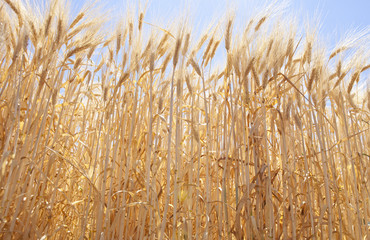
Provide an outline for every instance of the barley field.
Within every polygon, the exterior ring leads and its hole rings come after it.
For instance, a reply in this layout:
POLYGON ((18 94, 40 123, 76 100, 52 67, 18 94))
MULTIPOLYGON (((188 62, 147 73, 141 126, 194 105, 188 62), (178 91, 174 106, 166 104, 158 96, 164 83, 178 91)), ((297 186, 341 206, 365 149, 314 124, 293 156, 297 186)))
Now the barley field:
POLYGON ((133 9, 107 30, 109 20, 98 5, 87 5, 73 15, 64 0, 49 0, 43 15, 38 8, 23 0, 0 0, 0 239, 299 239, 369 239, 370 232, 370 90, 359 86, 360 82, 369 81, 370 61, 370 28, 354 32, 341 40, 334 49, 330 49, 321 41, 315 28, 297 23, 278 1, 245 20, 244 28, 236 28, 233 13, 197 35, 187 20, 169 21, 168 25, 160 26, 146 21, 145 10, 133 9))

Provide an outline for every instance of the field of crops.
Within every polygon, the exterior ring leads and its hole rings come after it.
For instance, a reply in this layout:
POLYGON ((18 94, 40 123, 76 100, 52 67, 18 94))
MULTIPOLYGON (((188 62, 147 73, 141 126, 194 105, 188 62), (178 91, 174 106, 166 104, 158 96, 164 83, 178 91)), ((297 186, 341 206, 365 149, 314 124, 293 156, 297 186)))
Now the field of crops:
POLYGON ((226 20, 215 24, 198 36, 186 20, 162 27, 145 21, 145 12, 137 8, 120 19, 113 30, 107 30, 103 11, 88 5, 75 15, 69 12, 64 1, 52 0, 42 16, 36 8, 20 0, 0 0, 0 239, 283 239, 366 239, 370 237, 370 90, 357 88, 359 81, 369 81, 370 61, 370 29, 354 33, 330 50, 320 42, 316 30, 298 24, 284 14, 279 4, 270 6, 246 20, 244 28, 236 28, 232 13, 226 20))

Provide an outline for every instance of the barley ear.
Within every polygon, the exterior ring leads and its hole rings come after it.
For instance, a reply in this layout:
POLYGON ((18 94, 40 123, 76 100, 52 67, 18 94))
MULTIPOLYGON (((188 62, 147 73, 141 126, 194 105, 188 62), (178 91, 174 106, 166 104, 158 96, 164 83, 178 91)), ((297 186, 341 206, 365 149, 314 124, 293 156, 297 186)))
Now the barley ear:
POLYGON ((143 18, 144 16, 142 12, 141 12, 139 16, 138 28, 140 32, 142 28, 143 18))
POLYGON ((85 15, 82 11, 81 13, 79 13, 75 19, 74 19, 69 28, 73 28, 85 15))
POLYGON ((18 18, 19 26, 22 26, 23 25, 23 21, 22 16, 18 5, 17 7, 12 1, 8 0, 4 0, 8 5, 16 14, 18 18))
POLYGON ((190 33, 187 33, 185 37, 185 41, 182 49, 182 55, 185 56, 188 50, 190 38, 190 33))
POLYGON ((232 36, 232 29, 233 19, 229 19, 226 30, 225 37, 225 48, 228 52, 230 48, 231 34, 232 36))
POLYGON ((360 73, 359 71, 356 71, 352 76, 347 89, 347 93, 350 94, 351 91, 355 82, 358 82, 360 73))
POLYGON ((310 93, 312 89, 313 82, 316 78, 317 72, 316 68, 313 68, 313 69, 309 78, 307 85, 307 89, 310 93))
POLYGON ((181 44, 181 38, 178 38, 176 42, 174 55, 173 60, 173 66, 176 66, 178 62, 179 55, 181 44))
POLYGON ((266 21, 267 17, 265 16, 261 18, 255 27, 255 32, 257 32, 265 21, 266 21))
POLYGON ((152 72, 154 71, 155 57, 155 52, 152 51, 150 55, 149 63, 149 67, 151 73, 152 72))
POLYGON ((200 77, 202 77, 202 74, 199 66, 198 63, 196 63, 192 57, 191 59, 190 57, 189 62, 192 66, 193 68, 200 77))
POLYGON ((188 74, 186 74, 185 78, 186 84, 190 94, 192 94, 193 90, 190 82, 190 78, 188 74))

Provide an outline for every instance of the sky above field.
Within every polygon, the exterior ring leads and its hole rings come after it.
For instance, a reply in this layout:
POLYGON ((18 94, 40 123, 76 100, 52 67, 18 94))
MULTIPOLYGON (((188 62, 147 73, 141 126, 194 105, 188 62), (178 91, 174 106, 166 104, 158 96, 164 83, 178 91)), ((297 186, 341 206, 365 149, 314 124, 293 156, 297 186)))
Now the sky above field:
MULTIPOLYGON (((370 0, 303 0, 292 0, 288 9, 289 12, 296 12, 303 21, 308 18, 311 20, 318 16, 322 25, 322 32, 330 35, 335 34, 340 35, 349 30, 357 27, 361 28, 370 26, 370 17, 369 13, 370 5, 370 0)), ((206 24, 216 17, 221 15, 229 8, 236 10, 236 15, 240 21, 248 17, 248 14, 254 11, 254 9, 260 10, 265 2, 270 1, 259 1, 237 0, 233 1, 219 0, 179 1, 167 0, 151 0, 149 12, 157 12, 159 16, 167 16, 172 17, 177 13, 183 10, 191 10, 194 14, 194 21, 206 24), (188 4, 192 7, 187 6, 188 4)))
MULTIPOLYGON (((287 11, 297 17, 298 21, 302 23, 306 21, 316 24, 319 23, 320 27, 320 36, 329 43, 329 47, 334 45, 347 32, 354 29, 362 29, 370 26, 370 17, 369 13, 370 5, 370 0, 291 0, 287 11)), ((167 25, 176 19, 185 15, 189 18, 189 22, 201 30, 209 26, 209 24, 216 22, 220 18, 224 17, 228 9, 234 10, 238 22, 243 26, 250 15, 257 10, 263 10, 264 3, 272 1, 260 0, 261 1, 253 0, 148 0, 146 16, 144 20, 153 23, 167 25)), ((131 7, 136 6, 138 1, 128 0, 105 0, 106 8, 112 10, 115 16, 119 16, 125 13, 127 7, 131 7)), ((72 4, 83 4, 87 0, 76 0, 72 4)))
MULTIPOLYGON (((177 23, 182 19, 186 19, 192 30, 193 36, 198 39, 197 35, 218 22, 224 23, 228 13, 231 11, 235 13, 235 26, 241 28, 245 26, 253 15, 257 12, 263 12, 265 6, 273 1, 263 0, 144 0, 140 1, 130 0, 102 0, 105 10, 110 11, 110 15, 114 19, 124 18, 128 8, 135 9, 137 15, 138 7, 146 10, 145 14, 144 21, 167 29, 171 23, 177 23)), ((288 2, 285 12, 294 16, 299 24, 299 31, 303 31, 307 26, 308 22, 312 28, 318 27, 319 32, 318 36, 321 43, 325 44, 329 51, 335 48, 336 44, 352 30, 357 31, 370 28, 370 0, 292 0, 288 2)), ((370 75, 367 70, 361 77, 362 86, 368 88, 370 75)), ((71 7, 76 10, 90 0, 74 0, 71 7)), ((148 25, 146 25, 150 32, 152 28, 148 25)))

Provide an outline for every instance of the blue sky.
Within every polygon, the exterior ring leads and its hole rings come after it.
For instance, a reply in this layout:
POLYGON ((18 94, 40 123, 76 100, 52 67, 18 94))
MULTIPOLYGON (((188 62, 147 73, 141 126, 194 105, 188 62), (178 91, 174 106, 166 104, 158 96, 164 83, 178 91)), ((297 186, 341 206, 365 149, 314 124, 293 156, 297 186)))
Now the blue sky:
MULTIPOLYGON (((370 16, 369 12, 370 6, 370 0, 290 0, 289 12, 293 12, 297 16, 299 21, 303 23, 307 18, 310 22, 318 16, 320 20, 320 36, 327 40, 329 45, 332 46, 348 31, 352 29, 370 27, 370 16)), ((167 25, 180 16, 190 13, 189 17, 191 24, 196 25, 193 27, 201 29, 205 28, 220 17, 224 16, 228 9, 234 9, 238 20, 242 25, 243 19, 247 20, 249 15, 256 9, 261 8, 264 3, 272 1, 262 0, 167 0, 148 0, 148 6, 145 20, 157 24, 167 25)), ((124 14, 127 6, 137 5, 139 1, 127 0, 105 0, 108 9, 112 10, 117 15, 124 14)), ((85 3, 86 0, 73 1, 72 5, 85 3)))
MULTIPOLYGON (((324 32, 338 31, 340 33, 353 27, 363 27, 370 26, 370 16, 369 12, 370 8, 370 0, 291 0, 291 9, 298 12, 304 19, 306 16, 313 17, 317 11, 321 16, 324 32)), ((187 4, 192 5, 191 10, 195 10, 195 17, 203 21, 218 15, 222 15, 229 6, 237 8, 237 15, 241 17, 246 13, 252 10, 249 8, 257 7, 261 7, 263 2, 267 2, 268 1, 228 0, 200 0, 196 1, 166 0, 152 0, 150 3, 150 11, 155 11, 165 16, 173 16, 173 13, 177 13, 186 7, 187 4)), ((118 1, 111 1, 112 2, 120 2, 118 1)))
MULTIPOLYGON (((172 23, 177 23, 179 19, 185 15, 191 27, 193 36, 198 40, 197 33, 202 32, 210 25, 224 20, 229 9, 234 10, 236 18, 235 26, 243 27, 249 21, 252 14, 263 10, 264 4, 272 2, 267 0, 140 0, 100 0, 105 5, 104 9, 110 10, 112 18, 116 19, 124 16, 128 7, 138 11, 137 8, 141 2, 143 7, 147 1, 147 3, 144 21, 166 28, 172 23)), ((289 5, 286 11, 297 18, 299 24, 303 24, 307 21, 315 26, 319 22, 319 40, 324 43, 329 51, 335 48, 335 45, 344 37, 346 33, 352 30, 370 29, 370 0, 291 0, 289 5)), ((72 7, 75 11, 84 4, 91 0, 71 0, 72 7)), ((369 82, 370 74, 365 72, 361 76, 361 83, 362 87, 369 86, 369 82)), ((299 31, 303 31, 306 27, 303 25, 299 25, 299 31)), ((147 28, 150 32, 151 27, 147 25, 147 28)))

